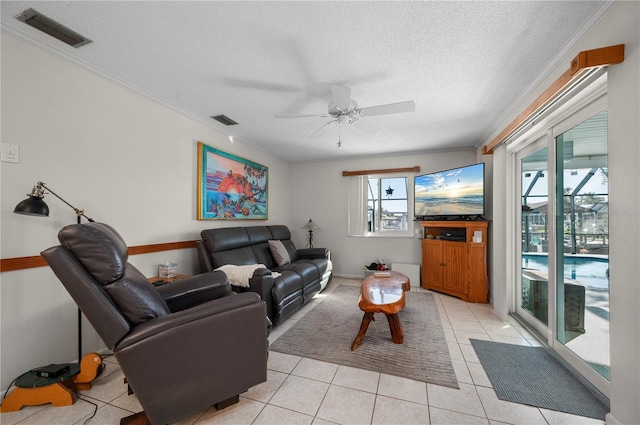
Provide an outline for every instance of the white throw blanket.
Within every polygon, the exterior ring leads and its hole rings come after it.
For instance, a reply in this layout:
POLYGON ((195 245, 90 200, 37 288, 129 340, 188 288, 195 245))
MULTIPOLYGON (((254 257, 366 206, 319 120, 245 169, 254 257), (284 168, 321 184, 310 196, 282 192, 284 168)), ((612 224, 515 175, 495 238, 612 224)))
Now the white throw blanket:
POLYGON ((266 268, 266 266, 262 264, 256 264, 252 265, 244 265, 240 266, 236 265, 223 265, 214 270, 219 270, 224 272, 227 276, 230 284, 241 287, 249 287, 249 279, 252 277, 255 270, 261 268, 266 268))

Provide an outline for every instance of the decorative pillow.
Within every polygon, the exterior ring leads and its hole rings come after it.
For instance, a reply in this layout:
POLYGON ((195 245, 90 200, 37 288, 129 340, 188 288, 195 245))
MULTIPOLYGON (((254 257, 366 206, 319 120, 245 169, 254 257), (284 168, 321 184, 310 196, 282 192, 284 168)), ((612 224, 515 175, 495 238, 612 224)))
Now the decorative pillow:
POLYGON ((249 280, 253 275, 256 269, 265 268, 267 267, 263 264, 245 265, 240 266, 227 264, 229 265, 224 265, 217 268, 214 270, 222 271, 226 274, 230 284, 235 286, 244 287, 249 287, 249 280))
POLYGON ((280 240, 267 240, 272 254, 278 266, 282 266, 291 262, 291 260, 287 250, 284 245, 280 240))

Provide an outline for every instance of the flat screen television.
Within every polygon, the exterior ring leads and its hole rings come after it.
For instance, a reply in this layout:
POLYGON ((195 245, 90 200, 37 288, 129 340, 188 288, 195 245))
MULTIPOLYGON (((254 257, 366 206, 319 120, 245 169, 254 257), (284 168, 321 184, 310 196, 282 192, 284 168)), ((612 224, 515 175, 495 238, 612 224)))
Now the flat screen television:
POLYGON ((422 175, 414 177, 414 215, 416 220, 455 219, 481 218, 484 213, 484 162, 471 165, 422 175))

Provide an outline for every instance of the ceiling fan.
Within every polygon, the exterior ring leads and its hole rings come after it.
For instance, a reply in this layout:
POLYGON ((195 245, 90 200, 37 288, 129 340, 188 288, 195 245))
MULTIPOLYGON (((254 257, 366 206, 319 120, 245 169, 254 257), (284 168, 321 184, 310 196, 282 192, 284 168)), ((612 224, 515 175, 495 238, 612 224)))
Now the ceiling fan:
MULTIPOLYGON (((315 117, 330 118, 332 119, 313 133, 308 136, 308 138, 314 137, 322 130, 328 127, 345 123, 352 124, 361 130, 368 133, 373 133, 379 131, 377 127, 365 121, 361 121, 360 118, 378 115, 383 115, 415 111, 415 101, 409 101, 359 108, 357 104, 351 97, 351 89, 345 86, 331 85, 332 97, 332 101, 328 106, 328 113, 320 115, 314 114, 276 114, 275 118, 306 118, 315 117)), ((339 138, 338 147, 342 146, 339 138)))

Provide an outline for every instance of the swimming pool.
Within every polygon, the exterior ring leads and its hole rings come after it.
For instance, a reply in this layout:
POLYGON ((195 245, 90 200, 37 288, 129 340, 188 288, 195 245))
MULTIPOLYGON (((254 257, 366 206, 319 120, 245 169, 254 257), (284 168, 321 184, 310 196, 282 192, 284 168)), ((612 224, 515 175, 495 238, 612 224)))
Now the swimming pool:
MULTIPOLYGON (((604 257, 572 255, 564 255, 564 277, 581 282, 589 288, 600 289, 609 289, 609 284, 608 274, 609 264, 608 258, 604 257)), ((547 254, 528 253, 522 255, 522 268, 526 268, 540 270, 548 272, 548 258, 547 254)))

